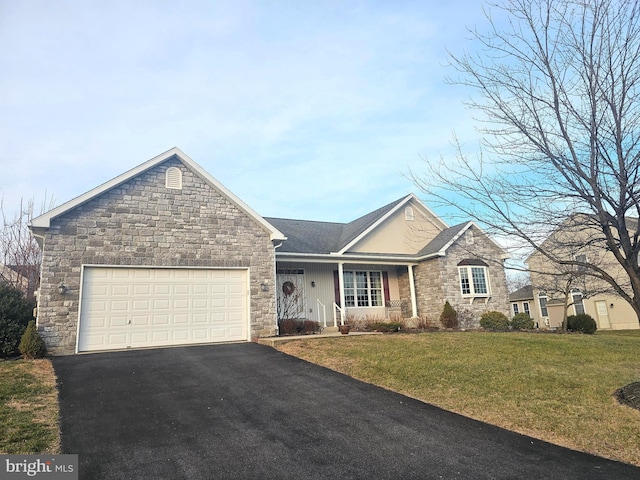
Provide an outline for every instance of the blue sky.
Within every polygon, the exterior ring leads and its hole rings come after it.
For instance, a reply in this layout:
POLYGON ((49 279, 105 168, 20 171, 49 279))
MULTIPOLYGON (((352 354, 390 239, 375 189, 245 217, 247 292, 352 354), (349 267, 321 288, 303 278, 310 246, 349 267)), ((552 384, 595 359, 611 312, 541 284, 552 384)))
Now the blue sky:
POLYGON ((184 1, 0 0, 0 189, 6 213, 15 210, 21 197, 43 201, 46 191, 59 205, 176 145, 261 215, 331 221, 348 221, 414 191, 429 204, 406 176, 411 168, 420 173, 422 156, 434 160, 451 155, 450 142, 453 130, 468 148, 478 141, 471 115, 461 103, 470 93, 445 83, 446 48, 458 52, 465 47, 466 28, 484 20, 479 0, 395 2, 371 1, 184 1))

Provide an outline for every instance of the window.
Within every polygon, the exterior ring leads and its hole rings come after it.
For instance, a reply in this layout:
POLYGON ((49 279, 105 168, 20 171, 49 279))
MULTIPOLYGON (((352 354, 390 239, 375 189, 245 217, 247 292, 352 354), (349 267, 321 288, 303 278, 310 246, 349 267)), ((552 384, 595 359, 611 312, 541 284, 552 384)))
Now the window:
POLYGON ((531 316, 530 311, 530 309, 529 302, 523 302, 523 307, 524 311, 527 315, 531 316))
POLYGON ((539 296, 538 301, 539 299, 540 312, 542 317, 548 317, 547 300, 547 298, 545 294, 541 293, 539 296))
POLYGON ((585 311, 583 299, 581 292, 573 292, 572 295, 573 302, 574 306, 574 310, 576 315, 583 314, 585 313, 585 311))
POLYGON ((517 303, 514 303, 512 304, 513 310, 514 315, 517 315, 519 312, 519 308, 517 303))
POLYGON ((381 272, 375 271, 343 271, 344 284, 345 304, 348 307, 370 307, 383 306, 383 299, 382 276, 381 272))
POLYGON ((404 211, 405 213, 405 220, 409 221, 413 221, 414 219, 414 212, 412 207, 411 206, 407 206, 404 211))
POLYGON ((489 293, 488 277, 487 272, 487 267, 483 266, 459 266, 460 283, 462 294, 466 296, 487 296, 489 293))
MULTIPOLYGON (((580 254, 575 256, 575 261, 585 263, 587 262, 587 258, 585 254, 580 254)), ((587 267, 582 265, 577 265, 576 267, 576 271, 579 272, 585 272, 587 269, 587 267)))
POLYGON ((169 167, 166 172, 166 180, 165 184, 166 188, 175 189, 182 189, 182 173, 179 168, 175 167, 169 167))

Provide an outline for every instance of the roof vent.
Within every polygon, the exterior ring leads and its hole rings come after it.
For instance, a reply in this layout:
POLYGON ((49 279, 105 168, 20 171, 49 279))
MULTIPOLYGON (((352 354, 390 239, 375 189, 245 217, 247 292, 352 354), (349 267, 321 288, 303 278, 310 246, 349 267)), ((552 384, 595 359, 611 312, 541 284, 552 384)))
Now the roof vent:
POLYGON ((175 167, 169 167, 166 172, 166 188, 182 190, 182 173, 179 168, 175 167))

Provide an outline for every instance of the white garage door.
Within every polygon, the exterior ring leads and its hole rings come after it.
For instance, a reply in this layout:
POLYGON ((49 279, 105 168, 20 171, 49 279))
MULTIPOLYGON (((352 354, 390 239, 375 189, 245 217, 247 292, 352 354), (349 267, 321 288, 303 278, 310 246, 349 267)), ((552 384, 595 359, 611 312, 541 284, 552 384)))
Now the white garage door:
POLYGON ((247 270, 117 268, 85 267, 83 275, 78 347, 78 351, 104 350, 232 341, 248 341, 247 270))

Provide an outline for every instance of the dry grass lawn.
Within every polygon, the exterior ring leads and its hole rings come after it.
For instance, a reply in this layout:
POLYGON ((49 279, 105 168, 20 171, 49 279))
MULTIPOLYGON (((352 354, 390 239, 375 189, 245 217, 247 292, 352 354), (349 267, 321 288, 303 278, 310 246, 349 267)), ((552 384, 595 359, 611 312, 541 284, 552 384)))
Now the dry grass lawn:
POLYGON ((52 365, 49 360, 0 361, 0 432, 0 454, 35 454, 46 453, 53 454, 60 453, 60 440, 58 420, 59 415, 56 379, 52 365))
POLYGON ((640 331, 600 333, 593 335, 574 335, 511 333, 451 332, 342 337, 326 339, 299 340, 279 345, 279 350, 357 378, 467 416, 560 445, 640 466, 640 411, 619 404, 613 395, 616 390, 630 383, 640 381, 640 331))

